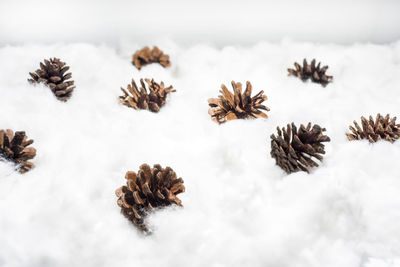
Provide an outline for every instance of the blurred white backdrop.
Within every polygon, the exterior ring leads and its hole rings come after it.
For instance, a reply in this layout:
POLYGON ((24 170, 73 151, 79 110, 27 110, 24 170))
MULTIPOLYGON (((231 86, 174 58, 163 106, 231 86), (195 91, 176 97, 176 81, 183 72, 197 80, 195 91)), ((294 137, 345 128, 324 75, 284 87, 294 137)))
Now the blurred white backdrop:
POLYGON ((0 44, 17 44, 29 42, 88 42, 114 44, 126 39, 139 43, 149 43, 165 39, 171 39, 182 44, 207 43, 221 46, 229 44, 250 44, 262 41, 279 41, 285 38, 301 41, 331 42, 345 44, 357 42, 370 42, 379 43, 392 42, 400 38, 400 1, 392 0, 355 0, 351 1, 339 0, 305 0, 258 1, 254 0, 240 1, 184 1, 174 0, 166 1, 158 0, 136 1, 121 0, 117 1, 95 0, 82 1, 78 0, 61 1, 47 0, 34 1, 24 0, 0 0, 0 44))

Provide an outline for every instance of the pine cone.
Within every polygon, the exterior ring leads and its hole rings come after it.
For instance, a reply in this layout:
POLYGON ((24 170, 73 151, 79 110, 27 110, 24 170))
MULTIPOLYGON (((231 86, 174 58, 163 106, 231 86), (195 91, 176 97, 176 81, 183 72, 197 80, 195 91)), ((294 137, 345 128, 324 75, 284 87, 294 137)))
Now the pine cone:
POLYGON ((321 161, 323 157, 319 154, 325 154, 324 145, 320 142, 329 142, 330 138, 322 133, 327 129, 314 125, 311 129, 311 122, 305 127, 301 124, 299 131, 293 122, 291 125, 287 124, 287 130, 283 127, 282 131, 277 126, 278 136, 271 135, 271 156, 276 159, 276 164, 288 173, 300 171, 309 172, 309 167, 317 167, 318 165, 313 159, 313 157, 321 161))
POLYGON ((325 67, 320 68, 320 61, 316 67, 315 65, 317 60, 313 59, 310 66, 307 62, 305 58, 303 61, 303 67, 301 67, 296 61, 294 64, 296 69, 288 69, 289 75, 291 75, 296 76, 304 81, 310 78, 311 78, 312 81, 316 83, 320 83, 322 86, 326 86, 329 82, 331 82, 333 77, 331 76, 327 76, 325 73, 328 68, 328 66, 323 66, 325 67))
POLYGON ((6 130, 0 130, 0 159, 3 158, 12 162, 19 165, 19 172, 24 173, 28 171, 34 167, 34 163, 27 161, 35 157, 36 153, 36 149, 32 147, 27 147, 35 141, 31 140, 27 140, 27 137, 24 131, 18 131, 14 134, 12 130, 8 129, 6 130))
POLYGON ((124 95, 119 97, 122 104, 135 109, 144 109, 149 110, 153 112, 158 112, 162 106, 166 103, 166 99, 167 95, 171 92, 177 91, 171 86, 165 88, 162 81, 160 85, 153 80, 145 79, 148 86, 149 93, 147 93, 146 86, 142 79, 140 80, 141 86, 140 91, 138 88, 133 78, 131 84, 127 86, 128 93, 125 89, 121 88, 124 95))
POLYGON ((185 191, 182 178, 177 178, 175 173, 170 167, 162 168, 159 164, 155 164, 152 169, 147 163, 140 166, 140 168, 137 175, 134 171, 128 171, 125 177, 127 180, 127 186, 122 186, 115 191, 118 198, 117 204, 121 207, 121 212, 142 231, 148 232, 148 229, 144 221, 144 219, 147 213, 155 208, 168 206, 174 204, 182 206, 181 201, 176 195, 185 191))
POLYGON ((252 89, 252 85, 248 80, 246 83, 246 88, 243 94, 242 91, 242 85, 240 82, 236 83, 233 80, 231 83, 233 88, 234 94, 229 91, 223 83, 221 86, 222 90, 219 91, 223 94, 216 98, 210 98, 208 101, 210 108, 208 112, 211 116, 214 121, 220 124, 233 119, 256 118, 262 117, 263 118, 269 118, 266 114, 259 110, 260 108, 267 111, 271 110, 269 108, 260 104, 264 101, 267 100, 267 96, 263 94, 265 91, 261 91, 253 97, 251 97, 252 89))
POLYGON ((65 74, 69 69, 65 62, 63 62, 56 58, 53 58, 48 60, 44 60, 44 64, 40 62, 40 68, 35 73, 31 72, 29 73, 32 79, 28 79, 29 82, 34 83, 43 83, 47 84, 57 98, 62 101, 66 101, 70 98, 75 87, 74 85, 74 81, 68 81, 73 75, 70 73, 65 74))
POLYGON ((165 54, 156 46, 154 46, 152 50, 148 47, 146 46, 140 50, 136 51, 134 55, 133 54, 132 64, 136 66, 139 70, 144 66, 148 64, 154 63, 158 63, 164 67, 169 67, 171 64, 169 60, 169 55, 165 54))
POLYGON ((379 140, 384 139, 390 142, 394 142, 399 138, 400 134, 400 124, 396 124, 396 117, 390 118, 388 113, 385 118, 378 113, 374 122, 372 116, 369 116, 369 120, 362 116, 361 118, 362 128, 358 125, 356 121, 354 121, 355 128, 349 125, 349 129, 353 132, 346 134, 349 140, 355 140, 368 139, 372 143, 373 143, 379 140))

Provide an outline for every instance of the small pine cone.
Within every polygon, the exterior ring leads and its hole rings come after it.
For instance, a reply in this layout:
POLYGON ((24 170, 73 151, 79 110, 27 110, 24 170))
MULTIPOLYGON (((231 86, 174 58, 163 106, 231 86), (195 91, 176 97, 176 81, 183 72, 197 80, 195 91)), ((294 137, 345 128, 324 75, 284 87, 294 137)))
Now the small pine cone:
POLYGON ((45 83, 52 91, 59 101, 66 101, 70 98, 75 87, 74 85, 74 81, 66 81, 72 78, 72 73, 66 73, 69 69, 65 62, 59 61, 61 60, 56 58, 52 58, 48 60, 44 60, 44 64, 40 62, 40 69, 36 70, 36 72, 31 72, 29 73, 32 78, 27 80, 31 83, 45 83))
POLYGON ((132 82, 127 87, 128 93, 125 89, 121 88, 124 95, 119 97, 122 104, 135 109, 144 109, 149 110, 153 112, 158 112, 163 105, 165 105, 167 96, 170 92, 174 92, 176 91, 172 86, 164 87, 164 83, 162 82, 159 84, 153 80, 145 79, 148 86, 149 93, 147 93, 146 86, 142 78, 140 81, 141 86, 139 90, 134 80, 132 78, 132 82))
POLYGON ((301 124, 299 131, 293 122, 291 125, 287 124, 287 130, 283 127, 282 131, 277 126, 278 136, 271 135, 271 156, 276 159, 276 164, 288 173, 300 171, 304 171, 308 173, 310 167, 317 167, 318 165, 313 159, 313 157, 322 162, 323 157, 319 154, 325 154, 323 142, 329 142, 330 138, 322 133, 327 129, 314 125, 311 129, 311 122, 305 127, 301 124))
POLYGON ((132 64, 136 66, 139 70, 144 66, 153 63, 158 63, 164 67, 169 67, 171 64, 169 60, 169 55, 165 54, 156 46, 154 46, 152 50, 150 48, 146 46, 140 50, 136 51, 132 58, 132 64))
POLYGON ((27 160, 33 159, 36 155, 36 149, 32 147, 27 147, 35 141, 31 140, 28 140, 26 135, 24 131, 18 131, 14 133, 12 130, 8 129, 6 130, 0 130, 0 159, 3 158, 12 162, 18 165, 19 172, 24 173, 28 171, 34 167, 34 164, 27 160))
POLYGON ((313 59, 310 66, 307 62, 305 58, 303 61, 303 67, 301 67, 296 61, 294 64, 296 69, 292 69, 288 68, 289 75, 292 75, 297 77, 303 80, 304 81, 310 78, 311 78, 312 81, 316 83, 320 83, 322 86, 326 86, 329 82, 331 82, 333 77, 331 76, 326 75, 325 73, 328 68, 328 66, 320 67, 320 61, 316 67, 316 61, 317 60, 313 59))
POLYGON ((221 94, 218 98, 210 98, 208 101, 210 108, 208 112, 211 116, 214 121, 220 124, 230 120, 236 119, 255 118, 268 118, 268 116, 259 109, 262 109, 268 111, 271 109, 261 104, 263 101, 267 100, 267 96, 263 94, 265 91, 261 91, 253 97, 251 97, 252 89, 252 85, 248 80, 246 83, 246 88, 243 94, 242 91, 242 85, 240 82, 236 83, 233 80, 231 83, 233 88, 234 94, 229 91, 223 83, 221 86, 222 90, 220 90, 221 94))
POLYGON ((369 116, 369 120, 362 116, 361 118, 362 130, 355 120, 354 122, 355 128, 351 126, 348 126, 352 133, 346 133, 349 140, 355 140, 368 139, 372 143, 383 139, 392 142, 396 141, 400 135, 400 124, 396 124, 396 117, 390 118, 388 113, 385 118, 378 113, 374 122, 373 116, 369 116))
POLYGON ((182 178, 177 178, 176 174, 170 167, 162 168, 159 164, 155 164, 152 169, 148 164, 142 164, 137 174, 131 170, 126 173, 127 185, 121 187, 116 190, 116 194, 118 198, 117 204, 121 207, 121 212, 133 223, 141 230, 145 232, 149 231, 144 221, 146 214, 156 208, 168 206, 174 204, 182 206, 181 201, 176 195, 185 191, 184 183, 182 178))

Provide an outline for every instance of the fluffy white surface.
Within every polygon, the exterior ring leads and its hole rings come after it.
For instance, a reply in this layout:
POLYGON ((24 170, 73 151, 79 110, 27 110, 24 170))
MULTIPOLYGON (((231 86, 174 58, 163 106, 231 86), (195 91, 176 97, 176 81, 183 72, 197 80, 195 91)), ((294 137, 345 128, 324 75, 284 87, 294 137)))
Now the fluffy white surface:
POLYGON ((398 163, 400 156, 400 140, 392 144, 383 141, 372 145, 365 141, 348 142, 344 134, 353 120, 376 113, 400 115, 400 44, 343 46, 285 42, 277 44, 263 43, 250 47, 226 47, 219 49, 203 45, 184 48, 167 41, 159 46, 171 55, 172 67, 164 70, 160 65, 149 65, 139 72, 130 64, 130 55, 140 46, 127 44, 117 50, 111 47, 86 44, 8 46, 0 48, 0 127, 26 131, 35 141, 37 156, 33 161, 37 167, 24 175, 15 172, 12 165, 0 163, 0 266, 138 266, 142 267, 175 266, 209 266, 214 267, 251 266, 308 267, 313 266, 368 267, 400 266, 400 177, 398 163), (113 190, 125 183, 124 175, 127 170, 136 170, 144 162, 171 166, 184 179, 187 191, 180 195, 185 209, 170 208, 148 217, 155 234, 144 238, 120 213, 113 190), (311 122, 324 126, 332 141, 327 144, 324 162, 310 174, 298 173, 287 175, 278 167, 270 156, 270 136, 278 126, 284 126, 293 121, 297 124, 311 122), (232 121, 222 125, 214 124, 207 113, 207 98, 218 96, 221 83, 229 84, 231 80, 252 82, 255 93, 263 89, 269 98, 265 104, 271 108, 268 119, 232 121), (151 77, 173 85, 177 90, 158 114, 130 109, 119 104, 120 86, 126 86, 132 78, 137 79, 151 77), (47 87, 28 85, 28 71, 36 70, 43 58, 58 56, 69 64, 77 87, 70 101, 66 103, 58 102, 47 87), (305 57, 317 59, 330 66, 328 73, 334 76, 334 82, 325 88, 287 76, 286 68, 305 57))

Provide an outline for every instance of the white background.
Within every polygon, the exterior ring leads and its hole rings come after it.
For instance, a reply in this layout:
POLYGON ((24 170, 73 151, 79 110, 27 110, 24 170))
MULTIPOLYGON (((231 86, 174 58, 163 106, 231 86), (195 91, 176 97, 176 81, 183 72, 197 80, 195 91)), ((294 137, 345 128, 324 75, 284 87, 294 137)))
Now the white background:
POLYGON ((139 1, 119 0, 115 1, 95 0, 71 0, 67 1, 51 0, 30 1, 24 0, 0 0, 0 44, 11 43, 24 43, 28 41, 52 42, 57 41, 89 41, 99 43, 117 43, 123 38, 139 43, 154 42, 166 37, 181 43, 192 44, 202 42, 220 45, 235 44, 250 44, 260 41, 279 41, 283 38, 289 38, 299 41, 332 42, 337 43, 370 42, 382 43, 396 41, 400 36, 400 1, 392 0, 303 0, 259 1, 255 0, 239 1, 183 1, 175 0, 165 1, 157 0, 139 1))

